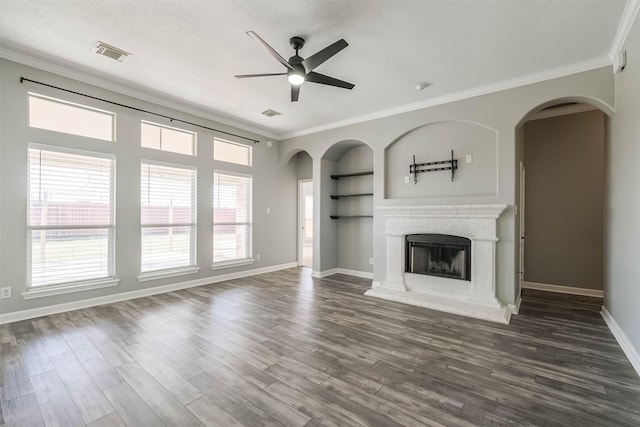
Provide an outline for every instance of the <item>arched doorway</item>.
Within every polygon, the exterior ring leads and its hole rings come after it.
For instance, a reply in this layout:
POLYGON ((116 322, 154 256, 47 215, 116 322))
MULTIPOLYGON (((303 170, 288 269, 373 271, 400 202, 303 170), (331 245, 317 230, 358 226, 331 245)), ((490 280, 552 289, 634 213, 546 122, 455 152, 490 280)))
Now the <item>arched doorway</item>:
POLYGON ((516 129, 516 201, 518 213, 515 230, 520 242, 515 246, 519 287, 555 292, 602 297, 604 285, 604 230, 605 178, 605 148, 608 107, 589 99, 565 98, 547 102, 531 110, 521 121, 516 129))

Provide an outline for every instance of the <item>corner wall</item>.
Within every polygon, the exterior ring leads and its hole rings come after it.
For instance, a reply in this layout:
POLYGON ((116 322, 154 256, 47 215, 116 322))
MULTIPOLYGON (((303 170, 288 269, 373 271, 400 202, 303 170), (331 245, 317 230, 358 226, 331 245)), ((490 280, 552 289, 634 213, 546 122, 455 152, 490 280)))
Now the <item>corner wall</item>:
POLYGON ((616 112, 610 120, 610 135, 607 146, 607 188, 608 196, 606 212, 605 287, 605 317, 619 342, 640 374, 640 265, 638 258, 640 251, 640 64, 640 19, 636 18, 624 47, 627 51, 627 65, 624 71, 615 75, 615 88, 616 112))

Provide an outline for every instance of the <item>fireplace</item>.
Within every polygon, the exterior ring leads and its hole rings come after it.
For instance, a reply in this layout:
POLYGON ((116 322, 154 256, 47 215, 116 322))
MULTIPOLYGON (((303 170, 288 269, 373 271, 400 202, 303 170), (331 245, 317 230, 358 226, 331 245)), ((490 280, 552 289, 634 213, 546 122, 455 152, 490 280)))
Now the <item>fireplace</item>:
POLYGON ((386 272, 382 281, 375 281, 365 295, 402 303, 508 324, 512 312, 496 297, 496 261, 497 219, 508 206, 495 204, 491 205, 455 205, 385 206, 378 207, 377 211, 384 216, 386 243, 386 272), (450 248, 443 251, 442 244, 454 246, 454 253, 450 248), (424 274, 439 268, 438 275, 424 274), (454 274, 459 276, 457 281, 450 276, 454 274), (463 265, 466 272, 460 275, 463 265), (414 262, 407 262, 413 256, 414 262), (422 261, 414 261, 418 256, 422 261), (442 238, 453 239, 447 242, 442 238))
POLYGON ((471 239, 457 236, 438 234, 412 234, 406 236, 406 265, 405 272, 419 274, 471 281, 471 239))

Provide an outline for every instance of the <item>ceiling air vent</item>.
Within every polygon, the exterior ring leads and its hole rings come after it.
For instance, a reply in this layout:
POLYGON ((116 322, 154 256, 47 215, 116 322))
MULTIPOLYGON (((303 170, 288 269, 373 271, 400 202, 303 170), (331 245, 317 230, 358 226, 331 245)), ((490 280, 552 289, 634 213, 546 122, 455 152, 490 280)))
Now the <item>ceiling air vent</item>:
POLYGON ((268 109, 264 111, 260 114, 267 116, 267 117, 271 117, 283 114, 279 112, 272 109, 268 109))
POLYGON ((126 61, 126 60, 131 54, 115 47, 102 42, 98 41, 93 49, 94 52, 100 55, 122 62, 126 61))

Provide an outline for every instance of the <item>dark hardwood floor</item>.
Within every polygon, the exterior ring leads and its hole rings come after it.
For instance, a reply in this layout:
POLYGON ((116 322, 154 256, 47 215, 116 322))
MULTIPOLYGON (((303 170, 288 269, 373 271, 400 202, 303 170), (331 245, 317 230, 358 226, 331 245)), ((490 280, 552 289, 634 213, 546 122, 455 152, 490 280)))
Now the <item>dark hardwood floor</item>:
POLYGON ((0 326, 2 368, 0 425, 23 426, 241 426, 361 426, 573 425, 640 426, 640 380, 598 313, 601 300, 530 291, 525 294, 521 312, 505 326, 362 296, 370 281, 342 275, 312 280, 308 270, 293 269, 0 326))

